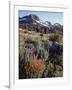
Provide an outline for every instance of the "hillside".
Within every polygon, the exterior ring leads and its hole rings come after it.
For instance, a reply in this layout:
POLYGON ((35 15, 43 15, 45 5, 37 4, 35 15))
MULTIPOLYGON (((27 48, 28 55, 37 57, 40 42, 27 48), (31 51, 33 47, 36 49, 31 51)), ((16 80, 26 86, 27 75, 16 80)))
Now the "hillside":
POLYGON ((63 49, 62 51, 63 46, 63 42, 62 38, 63 39, 62 35, 56 32, 57 33, 49 33, 45 34, 38 32, 27 29, 19 28, 19 77, 20 79, 27 78, 36 78, 40 77, 38 78, 42 77, 40 78, 45 77, 62 77, 63 75, 63 61, 62 59, 63 55, 62 57, 63 49))

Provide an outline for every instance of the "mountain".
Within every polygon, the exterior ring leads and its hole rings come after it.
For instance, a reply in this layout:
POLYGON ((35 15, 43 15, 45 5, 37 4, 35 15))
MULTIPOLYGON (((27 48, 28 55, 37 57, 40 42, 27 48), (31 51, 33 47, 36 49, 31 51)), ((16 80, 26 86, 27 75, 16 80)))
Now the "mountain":
POLYGON ((62 31, 63 30, 63 26, 58 23, 56 23, 52 25, 51 22, 47 21, 43 22, 44 21, 40 20, 38 16, 33 14, 32 14, 22 17, 19 18, 19 27, 22 28, 26 28, 30 30, 36 31, 42 33, 46 33, 51 32, 55 30, 61 30, 62 31))
POLYGON ((56 23, 53 25, 54 29, 60 30, 64 27, 58 23, 56 23))
POLYGON ((19 18, 19 23, 22 24, 24 23, 25 25, 26 23, 29 24, 34 23, 37 19, 39 22, 39 19, 36 15, 32 14, 28 15, 30 16, 25 16, 21 18, 19 18))

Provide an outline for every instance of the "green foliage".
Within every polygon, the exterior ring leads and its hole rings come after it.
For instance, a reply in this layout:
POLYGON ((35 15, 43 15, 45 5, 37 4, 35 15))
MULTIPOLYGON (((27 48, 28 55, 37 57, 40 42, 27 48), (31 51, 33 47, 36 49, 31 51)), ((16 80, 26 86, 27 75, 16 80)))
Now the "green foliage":
POLYGON ((50 46, 51 48, 51 43, 54 41, 55 42, 59 40, 58 37, 58 35, 54 35, 53 33, 53 36, 51 32, 51 34, 42 34, 37 32, 31 31, 33 30, 29 31, 28 32, 28 28, 27 31, 25 30, 21 32, 21 29, 20 32, 19 40, 20 38, 19 45, 19 77, 22 78, 40 78, 45 77, 43 78, 48 77, 62 77, 63 75, 63 57, 62 53, 61 55, 59 55, 55 53, 53 53, 52 56, 49 52, 50 46), (58 65, 58 69, 57 66, 55 69, 54 65, 58 65), (40 59, 40 63, 39 61, 40 59), (49 63, 50 61, 50 65, 49 63), (44 67, 41 67, 42 66, 44 67))
POLYGON ((40 58, 44 60, 45 62, 48 58, 48 52, 43 48, 39 48, 39 52, 40 58))
POLYGON ((63 71, 58 71, 57 69, 54 73, 54 77, 63 77, 63 71))
POLYGON ((23 59, 22 62, 24 63, 31 60, 32 58, 32 53, 29 51, 24 51, 23 59))
POLYGON ((49 56, 49 61, 54 64, 57 64, 62 66, 63 65, 63 61, 62 58, 63 60, 62 56, 58 55, 53 55, 55 56, 49 56))
POLYGON ((25 48, 30 48, 30 50, 33 46, 33 44, 25 44, 25 48))
POLYGON ((45 68, 45 66, 43 62, 39 60, 40 61, 34 61, 36 62, 32 61, 27 62, 25 68, 26 66, 26 78, 38 78, 42 77, 43 72, 45 68))
POLYGON ((44 49, 47 50, 48 50, 50 46, 49 41, 45 40, 43 41, 44 49))
POLYGON ((54 75, 54 70, 51 68, 49 68, 48 71, 48 77, 54 77, 54 76, 53 73, 54 75))

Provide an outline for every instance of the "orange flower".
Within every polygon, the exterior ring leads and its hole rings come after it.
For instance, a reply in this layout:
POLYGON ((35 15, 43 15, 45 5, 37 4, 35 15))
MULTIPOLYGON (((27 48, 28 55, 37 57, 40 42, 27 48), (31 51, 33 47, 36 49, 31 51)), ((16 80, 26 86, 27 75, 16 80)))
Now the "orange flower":
POLYGON ((42 61, 38 60, 40 61, 37 60, 34 64, 34 67, 38 69, 41 69, 45 67, 45 65, 42 61))

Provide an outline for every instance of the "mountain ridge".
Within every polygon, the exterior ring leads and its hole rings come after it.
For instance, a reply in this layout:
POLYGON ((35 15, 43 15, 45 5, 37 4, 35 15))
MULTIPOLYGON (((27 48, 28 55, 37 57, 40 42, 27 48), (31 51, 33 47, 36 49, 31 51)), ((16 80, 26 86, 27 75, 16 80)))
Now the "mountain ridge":
POLYGON ((19 17, 19 27, 22 28, 27 28, 41 32, 41 28, 43 32, 44 31, 45 32, 46 30, 46 34, 48 31, 60 30, 63 31, 63 25, 59 24, 60 23, 55 23, 53 24, 49 21, 45 21, 45 22, 41 20, 40 19, 37 15, 31 14, 21 17, 19 17), (40 29, 40 30, 39 31, 39 29, 40 29))

